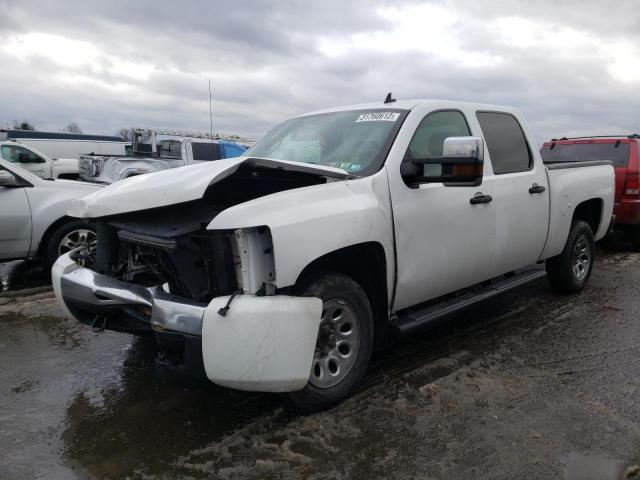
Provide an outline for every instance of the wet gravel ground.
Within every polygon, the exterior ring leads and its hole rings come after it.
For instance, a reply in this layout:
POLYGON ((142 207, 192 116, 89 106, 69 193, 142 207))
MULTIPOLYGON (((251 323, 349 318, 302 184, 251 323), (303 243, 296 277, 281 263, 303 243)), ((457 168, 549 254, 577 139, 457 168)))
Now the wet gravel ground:
POLYGON ((602 251, 587 290, 576 296, 553 295, 544 278, 463 314, 437 330, 412 337, 375 356, 369 372, 355 396, 328 412, 303 417, 289 410, 281 396, 230 391, 213 386, 189 387, 161 383, 153 373, 153 347, 148 341, 110 332, 94 333, 89 328, 62 317, 47 283, 47 273, 35 263, 22 262, 0 265, 3 290, 0 294, 0 478, 175 478, 368 479, 377 478, 420 479, 619 479, 628 467, 640 462, 640 297, 640 254, 623 249, 602 251))

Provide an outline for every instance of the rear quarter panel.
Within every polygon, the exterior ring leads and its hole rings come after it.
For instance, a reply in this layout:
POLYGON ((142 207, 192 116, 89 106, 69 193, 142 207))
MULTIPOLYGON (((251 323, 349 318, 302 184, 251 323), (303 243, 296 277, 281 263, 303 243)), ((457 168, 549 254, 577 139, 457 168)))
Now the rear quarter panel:
POLYGON ((614 168, 610 165, 601 165, 553 170, 546 169, 550 187, 550 210, 549 231, 546 244, 540 259, 545 259, 561 254, 567 240, 572 220, 576 207, 585 201, 599 198, 602 202, 602 209, 599 226, 594 234, 596 240, 601 239, 607 232, 613 210, 614 196, 614 168))

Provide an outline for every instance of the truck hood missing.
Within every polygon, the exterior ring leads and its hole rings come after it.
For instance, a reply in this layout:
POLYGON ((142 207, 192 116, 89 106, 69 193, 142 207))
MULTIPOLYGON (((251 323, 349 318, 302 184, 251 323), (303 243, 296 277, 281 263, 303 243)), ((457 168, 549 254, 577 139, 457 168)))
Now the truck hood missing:
POLYGON ((229 206, 261 196, 295 188, 349 178, 349 174, 342 169, 312 164, 279 160, 247 157, 239 157, 234 159, 203 163, 137 176, 112 184, 99 191, 75 201, 70 206, 68 212, 70 216, 81 218, 95 218, 160 207, 197 200, 217 189, 212 186, 226 180, 226 192, 239 201, 220 199, 229 206), (254 190, 247 193, 247 200, 242 200, 243 188, 254 190))

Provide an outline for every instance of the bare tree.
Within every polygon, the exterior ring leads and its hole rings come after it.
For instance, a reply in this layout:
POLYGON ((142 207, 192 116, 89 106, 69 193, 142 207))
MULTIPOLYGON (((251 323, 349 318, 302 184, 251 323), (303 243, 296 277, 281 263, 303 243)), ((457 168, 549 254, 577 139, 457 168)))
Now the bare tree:
POLYGON ((75 121, 72 121, 65 127, 61 130, 64 132, 74 133, 79 134, 83 133, 82 129, 79 126, 75 121))
POLYGON ((132 134, 131 129, 127 128, 120 128, 116 133, 116 135, 121 137, 123 141, 129 142, 133 141, 133 137, 132 134))

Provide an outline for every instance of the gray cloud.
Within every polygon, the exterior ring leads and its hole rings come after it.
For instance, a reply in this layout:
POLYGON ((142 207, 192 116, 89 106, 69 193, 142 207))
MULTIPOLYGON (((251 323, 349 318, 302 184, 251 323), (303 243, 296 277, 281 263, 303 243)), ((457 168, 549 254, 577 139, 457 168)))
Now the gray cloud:
MULTIPOLYGON (((74 119, 87 131, 110 134, 122 126, 143 125, 208 130, 208 77, 212 81, 216 130, 257 136, 291 115, 328 106, 379 100, 391 89, 398 98, 445 98, 515 105, 525 112, 539 141, 558 135, 640 131, 640 77, 619 78, 628 62, 629 72, 640 72, 640 15, 632 0, 575 2, 502 0, 447 0, 427 2, 447 13, 449 22, 439 38, 411 39, 400 48, 397 41, 404 33, 393 13, 418 2, 316 2, 292 1, 285 4, 259 1, 181 2, 159 8, 156 2, 109 2, 43 1, 21 2, 5 0, 0 10, 0 90, 3 96, 1 122, 27 118, 40 128, 59 129, 74 119), (36 32, 82 43, 90 53, 70 49, 62 60, 46 51, 20 55, 10 49, 14 42, 36 32), (326 43, 340 47, 334 52, 326 52, 326 43), (613 64, 617 54, 623 63, 613 64)), ((436 12, 412 19, 426 34, 443 28, 436 12)))

